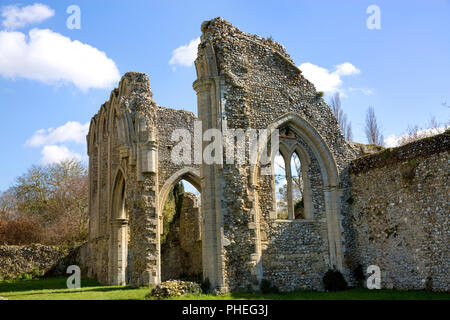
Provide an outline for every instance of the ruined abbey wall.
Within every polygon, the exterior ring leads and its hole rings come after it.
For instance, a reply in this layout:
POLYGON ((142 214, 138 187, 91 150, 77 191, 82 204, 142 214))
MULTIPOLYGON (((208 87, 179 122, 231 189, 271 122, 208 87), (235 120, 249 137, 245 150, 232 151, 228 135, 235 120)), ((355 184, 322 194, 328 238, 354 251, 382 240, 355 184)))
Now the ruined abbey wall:
POLYGON ((153 99, 148 77, 144 74, 129 72, 122 79, 118 87, 112 91, 110 98, 101 108, 98 114, 93 117, 88 137, 88 153, 90 157, 89 173, 90 179, 90 237, 87 256, 93 257, 88 260, 87 275, 96 278, 102 283, 117 284, 149 285, 160 283, 160 250, 159 237, 162 226, 160 212, 160 203, 164 203, 169 191, 180 179, 185 178, 196 186, 200 185, 198 167, 178 165, 171 162, 170 151, 174 142, 169 142, 173 130, 181 128, 192 128, 195 117, 192 113, 158 106, 153 99))
POLYGON ((450 257, 448 248, 450 241, 449 215, 450 211, 450 183, 449 179, 450 167, 450 130, 437 136, 417 141, 399 148, 389 149, 382 152, 355 160, 350 168, 352 188, 351 198, 347 199, 351 206, 352 225, 348 227, 353 229, 352 250, 354 254, 349 263, 355 267, 359 264, 366 270, 369 265, 378 265, 381 270, 381 284, 383 288, 408 290, 409 289, 419 290, 424 289, 446 291, 450 290, 450 278, 448 274, 450 257))
POLYGON ((345 141, 332 111, 311 83, 304 78, 282 46, 271 39, 245 34, 220 17, 202 24, 202 34, 196 61, 197 80, 192 84, 197 94, 198 118, 192 113, 158 106, 154 100, 147 74, 128 72, 97 114, 93 117, 88 137, 89 177, 90 240, 83 253, 87 275, 107 284, 158 285, 162 279, 199 270, 198 259, 186 259, 187 243, 195 247, 193 256, 201 256, 201 275, 218 291, 258 289, 262 279, 268 279, 281 290, 306 289, 323 290, 322 277, 327 270, 334 267, 340 270, 351 284, 356 284, 355 267, 378 263, 382 271, 383 287, 422 288, 426 285, 438 290, 448 290, 448 277, 444 272, 448 266, 448 135, 374 155, 362 156, 377 149, 345 141), (272 154, 279 152, 288 159, 295 153, 300 158, 303 183, 304 218, 281 220, 277 217, 274 163, 264 163, 266 145, 272 154), (172 248, 166 256, 161 253, 162 211, 169 192, 182 179, 189 181, 201 192, 201 209, 186 196, 184 213, 176 226, 179 234, 169 238, 172 248), (244 162, 228 163, 228 150, 234 148, 236 141, 225 138, 230 129, 246 131, 244 162), (279 130, 279 148, 272 150, 272 141, 252 144, 249 137, 256 132, 260 139, 264 132, 247 130, 279 130), (214 149, 215 163, 205 162, 202 153, 211 142, 223 138, 223 149, 214 149), (190 149, 186 160, 174 161, 173 155, 182 140, 190 149), (160 270, 168 261, 179 261, 166 270, 160 270), (207 135, 214 128, 220 137, 207 135), (175 134, 180 129, 188 130, 180 135, 175 134), (187 272, 182 266, 187 260, 187 272))
POLYGON ((223 187, 224 198, 219 194, 211 194, 212 198, 219 197, 220 202, 210 205, 205 203, 206 212, 211 210, 218 226, 213 232, 221 235, 215 240, 221 254, 218 258, 216 268, 223 271, 223 277, 218 282, 231 289, 244 289, 254 286, 263 278, 267 278, 283 290, 321 287, 321 278, 331 264, 344 268, 342 261, 345 249, 345 240, 340 226, 341 214, 339 205, 341 196, 349 186, 348 174, 345 169, 350 161, 358 155, 346 143, 329 107, 320 97, 312 84, 304 78, 282 46, 271 40, 243 33, 221 18, 203 23, 201 42, 196 63, 198 80, 194 83, 199 99, 199 118, 211 127, 224 131, 228 128, 283 129, 287 127, 293 136, 279 138, 288 152, 297 147, 308 165, 306 174, 310 183, 308 190, 311 194, 311 216, 304 220, 278 221, 276 215, 273 177, 261 175, 261 166, 241 165, 203 166, 207 184, 211 182, 209 189, 217 185, 223 187))

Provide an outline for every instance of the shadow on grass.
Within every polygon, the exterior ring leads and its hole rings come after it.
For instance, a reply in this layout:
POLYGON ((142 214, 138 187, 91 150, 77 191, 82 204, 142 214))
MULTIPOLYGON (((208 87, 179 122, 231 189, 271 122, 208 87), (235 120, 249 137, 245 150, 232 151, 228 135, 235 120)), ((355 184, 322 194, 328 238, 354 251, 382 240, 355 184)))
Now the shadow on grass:
POLYGON ((230 299, 245 299, 278 300, 450 300, 450 294, 442 292, 433 292, 416 290, 406 291, 382 289, 384 290, 371 290, 364 288, 352 288, 347 290, 331 292, 313 291, 297 291, 274 294, 251 293, 247 292, 230 293, 230 299))
MULTIPOLYGON (((132 292, 140 289, 127 286, 106 286, 99 284, 95 281, 90 279, 81 279, 81 289, 68 289, 66 284, 67 278, 62 277, 56 278, 42 278, 30 280, 24 280, 6 281, 0 282, 0 297, 2 294, 11 299, 23 299, 23 297, 28 297, 27 300, 34 300, 47 299, 52 296, 51 300, 62 300, 73 299, 77 300, 96 299, 101 296, 103 299, 124 300, 134 300, 139 299, 134 296, 132 292), (106 292, 107 296, 103 296, 106 292)), ((151 288, 146 288, 150 291, 151 288)))
POLYGON ((370 290, 363 288, 353 288, 348 290, 331 292, 313 291, 296 291, 274 294, 263 294, 259 292, 235 292, 222 296, 215 296, 210 294, 198 296, 176 297, 173 299, 188 300, 450 300, 450 294, 442 292, 412 291, 390 290, 386 289, 382 290, 370 290))
MULTIPOLYGON (((110 292, 114 292, 132 290, 136 288, 125 287, 121 288, 114 287, 108 288, 92 288, 90 287, 85 289, 81 288, 82 289, 69 289, 65 288, 57 289, 53 289, 59 291, 54 291, 22 292, 17 292, 17 294, 11 294, 7 296, 12 297, 16 297, 24 295, 28 296, 32 296, 51 295, 57 298, 59 296, 65 296, 75 294, 85 294, 96 293, 103 292, 101 293, 110 292)), ((133 300, 132 298, 128 300, 133 300)))
MULTIPOLYGON (((39 278, 28 280, 9 280, 0 282, 0 293, 5 292, 16 292, 36 290, 46 290, 63 289, 67 289, 67 283, 66 285, 67 277, 57 277, 55 278, 39 278)), ((88 279, 81 279, 81 285, 87 287, 93 287, 102 286, 94 280, 88 279)))
MULTIPOLYGON (((143 288, 135 288, 128 286, 104 286, 93 280, 89 279, 81 279, 81 289, 67 289, 66 281, 67 277, 58 277, 56 278, 42 278, 30 280, 26 280, 4 281, 0 282, 0 296, 23 298, 27 296, 46 299, 51 295, 58 300, 67 299, 99 299, 128 300, 143 299, 146 292, 150 293, 152 287, 146 287, 144 291, 139 290, 143 288), (107 293, 106 297, 101 294, 107 293)), ((274 294, 264 294, 257 292, 234 292, 224 296, 216 296, 207 294, 199 296, 175 297, 172 299, 191 300, 450 300, 450 294, 442 292, 412 291, 388 290, 370 290, 362 288, 354 288, 349 290, 334 292, 304 291, 297 291, 274 294)))

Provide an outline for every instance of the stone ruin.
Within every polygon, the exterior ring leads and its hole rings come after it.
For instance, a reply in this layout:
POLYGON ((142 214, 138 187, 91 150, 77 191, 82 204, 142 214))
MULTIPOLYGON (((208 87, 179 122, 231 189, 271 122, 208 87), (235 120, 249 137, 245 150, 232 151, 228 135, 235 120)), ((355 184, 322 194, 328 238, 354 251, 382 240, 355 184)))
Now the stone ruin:
MULTIPOLYGON (((448 157, 449 143, 448 132, 437 142, 433 140, 427 154, 416 154, 414 150, 389 162, 378 154, 367 155, 368 147, 346 141, 331 110, 311 83, 303 77, 284 47, 274 41, 242 32, 223 19, 217 18, 201 24, 202 35, 195 64, 198 79, 192 84, 198 96, 198 117, 190 112, 162 107, 154 101, 148 75, 129 71, 122 78, 118 87, 112 91, 109 99, 92 119, 88 136, 89 174, 89 208, 90 214, 89 241, 84 250, 83 268, 88 276, 109 285, 153 286, 184 273, 198 273, 218 291, 257 289, 262 279, 268 279, 283 291, 298 289, 323 290, 322 277, 329 268, 337 267, 352 285, 359 280, 354 271, 358 266, 380 265, 383 287, 419 289, 431 284, 433 290, 448 290, 448 216, 449 208, 448 157), (294 219, 292 195, 288 202, 289 219, 278 220, 274 176, 260 174, 266 165, 261 163, 262 148, 252 149, 251 156, 257 157, 257 164, 230 164, 226 163, 176 164, 170 158, 175 144, 170 137, 174 130, 184 128, 194 134, 197 119, 201 120, 202 133, 209 129, 280 129, 279 150, 288 165, 293 154, 300 158, 303 184, 303 219, 294 219), (201 194, 201 207, 189 194, 184 197, 181 217, 169 234, 165 250, 161 250, 162 208, 174 185, 183 179, 191 183, 201 194), (416 177, 404 187, 400 167, 412 159, 431 175, 425 182, 416 177), (418 185, 422 185, 421 199, 431 197, 436 202, 418 205, 408 204, 408 211, 399 210, 407 200, 414 201, 418 185), (426 230, 416 223, 427 218, 426 230), (419 239, 412 239, 414 234, 420 234, 419 239), (431 163, 429 157, 438 158, 431 163)), ((192 160, 197 156, 192 150, 192 160)))
POLYGON ((161 245, 161 281, 181 278, 200 281, 202 280, 202 250, 201 227, 201 215, 200 208, 198 204, 198 199, 193 193, 183 193, 180 216, 170 225, 165 243, 161 245))

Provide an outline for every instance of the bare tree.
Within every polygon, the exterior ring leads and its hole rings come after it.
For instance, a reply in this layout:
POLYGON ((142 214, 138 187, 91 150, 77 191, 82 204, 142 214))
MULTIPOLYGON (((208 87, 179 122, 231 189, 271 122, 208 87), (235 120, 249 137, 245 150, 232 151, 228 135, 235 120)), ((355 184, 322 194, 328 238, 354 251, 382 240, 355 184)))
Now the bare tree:
POLYGON ((417 125, 412 126, 408 126, 406 133, 399 137, 396 145, 401 146, 417 140, 432 136, 443 132, 449 128, 449 124, 440 124, 433 115, 429 121, 427 128, 422 128, 417 125))
POLYGON ((87 169, 83 163, 73 160, 67 160, 56 164, 45 166, 34 166, 24 174, 16 179, 16 182, 10 190, 15 199, 17 210, 23 215, 37 220, 45 233, 42 240, 47 243, 65 243, 82 242, 87 238, 88 224, 88 174, 87 169))
MULTIPOLYGON (((293 184, 293 190, 292 190, 294 198, 299 198, 300 200, 303 196, 303 182, 301 164, 299 158, 294 156, 291 159, 291 177, 293 184)), ((276 161, 275 166, 280 170, 276 170, 283 173, 275 173, 274 175, 276 184, 282 184, 286 179, 286 169, 284 165, 284 161, 276 161)), ((282 188, 285 188, 286 184, 285 182, 282 188)), ((281 191, 280 194, 284 197, 281 191)))
POLYGON ((300 159, 293 154, 292 161, 291 161, 292 180, 294 184, 293 185, 293 193, 294 199, 302 199, 303 197, 303 184, 302 171, 300 159), (293 167, 295 167, 295 171, 294 169, 293 167))
POLYGON ((347 120, 347 116, 344 112, 341 106, 340 95, 339 93, 335 93, 335 95, 331 98, 330 103, 332 111, 335 116, 342 131, 346 140, 352 140, 352 133, 351 124, 352 123, 347 120))
POLYGON ((369 107, 367 110, 366 116, 365 129, 365 133, 369 144, 374 144, 382 146, 384 145, 384 140, 383 136, 381 132, 381 127, 377 120, 374 109, 373 107, 369 107))
POLYGON ((0 219, 4 218, 5 219, 17 218, 18 217, 17 208, 17 200, 12 193, 11 189, 8 190, 2 193, 0 191, 0 219))

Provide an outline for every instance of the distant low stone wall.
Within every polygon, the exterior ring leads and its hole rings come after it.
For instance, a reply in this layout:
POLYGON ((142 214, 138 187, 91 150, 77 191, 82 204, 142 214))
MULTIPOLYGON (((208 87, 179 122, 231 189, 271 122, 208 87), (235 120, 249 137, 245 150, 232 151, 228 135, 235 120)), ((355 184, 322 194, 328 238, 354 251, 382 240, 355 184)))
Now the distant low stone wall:
POLYGON ((397 289, 425 289, 439 291, 450 291, 450 280, 449 276, 450 264, 449 244, 450 186, 449 176, 450 172, 450 130, 440 135, 415 142, 399 148, 391 149, 353 161, 350 170, 352 186, 352 196, 347 200, 351 205, 351 212, 353 223, 353 247, 349 248, 350 253, 347 257, 354 265, 361 264, 365 271, 369 265, 378 265, 381 270, 382 287, 397 289))
POLYGON ((57 276, 66 275, 66 270, 69 265, 77 264, 80 248, 66 247, 46 246, 37 244, 18 246, 8 245, 0 246, 0 280, 14 279, 22 277, 25 275, 40 276, 57 276))

